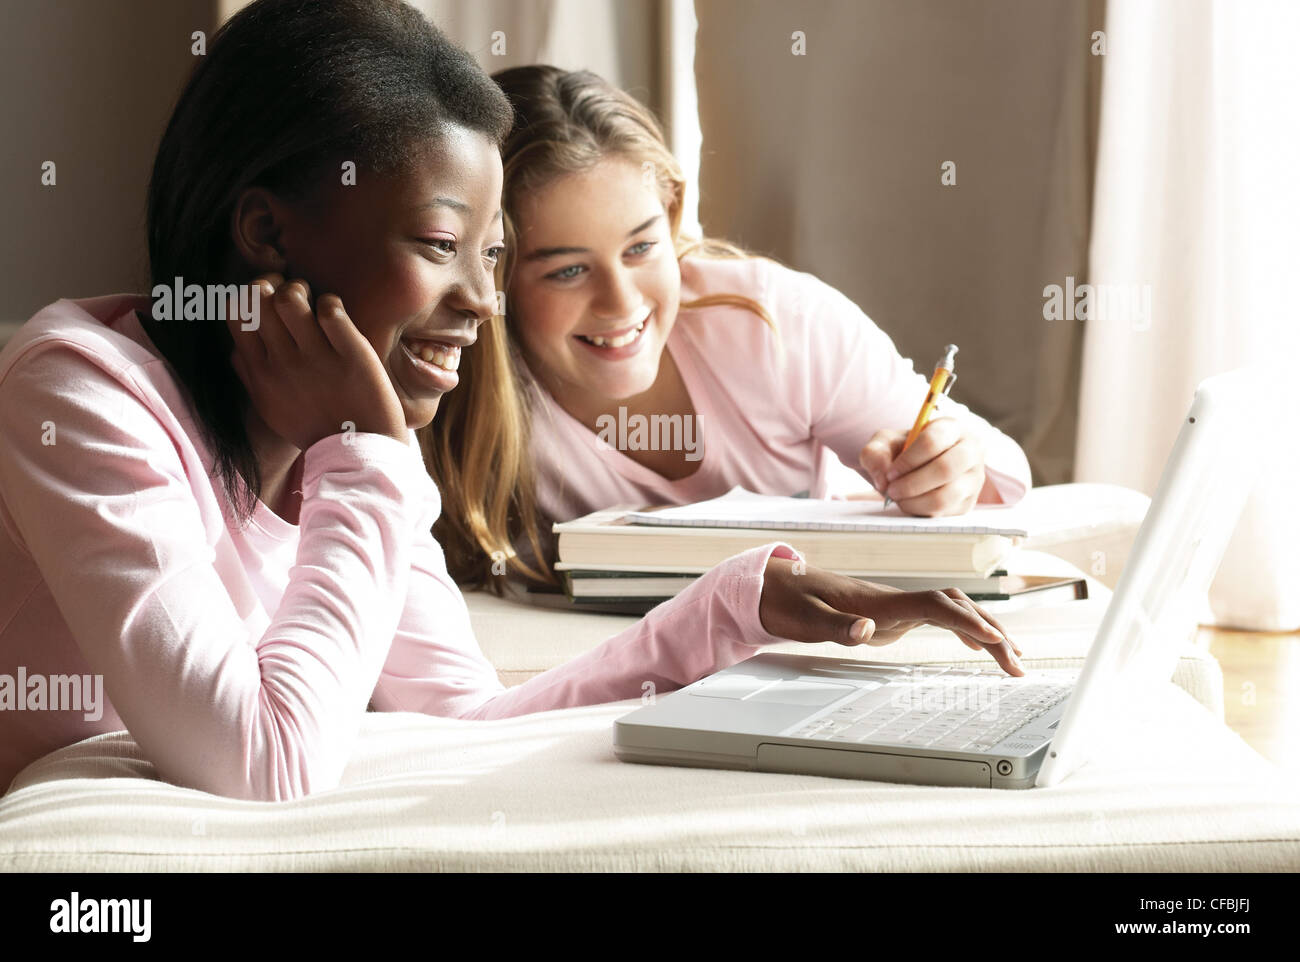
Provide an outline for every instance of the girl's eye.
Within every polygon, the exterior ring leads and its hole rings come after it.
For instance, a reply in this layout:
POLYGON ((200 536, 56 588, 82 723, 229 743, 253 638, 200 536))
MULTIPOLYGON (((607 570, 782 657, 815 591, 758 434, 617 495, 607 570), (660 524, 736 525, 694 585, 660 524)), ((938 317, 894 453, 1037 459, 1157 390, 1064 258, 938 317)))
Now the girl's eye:
POLYGON ((441 253, 447 255, 451 255, 455 254, 455 241, 442 238, 434 238, 432 239, 425 239, 425 243, 441 253))
POLYGON ((546 277, 559 280, 568 280, 577 277, 585 268, 580 265, 572 265, 546 275, 546 277))
POLYGON ((627 250, 628 255, 636 256, 648 252, 658 242, 652 241, 644 241, 636 244, 627 250))
POLYGON ((504 254, 504 246, 496 246, 486 250, 485 255, 492 265, 499 263, 504 254))

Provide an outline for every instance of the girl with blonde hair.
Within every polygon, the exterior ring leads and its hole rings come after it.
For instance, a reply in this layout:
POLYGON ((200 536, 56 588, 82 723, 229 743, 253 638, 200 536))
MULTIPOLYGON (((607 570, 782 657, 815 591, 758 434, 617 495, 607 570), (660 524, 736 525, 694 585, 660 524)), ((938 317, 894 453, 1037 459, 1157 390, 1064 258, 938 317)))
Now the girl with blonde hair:
MULTIPOLYGON (((438 527, 453 572, 462 582, 500 587, 491 565, 506 559, 516 575, 551 580, 550 525, 619 503, 687 503, 718 496, 738 485, 766 494, 850 495, 863 476, 911 515, 958 514, 979 503, 1014 503, 1031 485, 1029 466, 1017 443, 957 402, 931 421, 906 453, 900 450, 929 382, 898 354, 891 339, 846 297, 816 278, 716 240, 685 238, 680 231, 685 181, 652 114, 630 96, 591 73, 535 64, 494 74, 516 113, 503 149, 506 254, 503 260, 504 332, 512 347, 522 403, 490 426, 469 393, 455 400, 432 427, 425 452, 448 505, 438 527)), ((500 386, 504 372, 493 369, 485 379, 500 386)))

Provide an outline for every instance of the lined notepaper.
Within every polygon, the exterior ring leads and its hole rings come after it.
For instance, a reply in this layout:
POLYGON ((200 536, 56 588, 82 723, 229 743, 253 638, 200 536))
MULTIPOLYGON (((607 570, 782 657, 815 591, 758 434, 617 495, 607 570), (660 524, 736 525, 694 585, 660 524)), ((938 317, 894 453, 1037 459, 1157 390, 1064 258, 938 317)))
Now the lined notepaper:
POLYGON ((932 518, 907 516, 895 503, 888 508, 878 501, 843 501, 760 495, 737 486, 725 495, 708 501, 656 510, 631 512, 624 517, 627 522, 640 525, 728 528, 747 528, 892 533, 972 534, 1023 537, 1029 533, 1015 506, 979 505, 964 515, 932 518))

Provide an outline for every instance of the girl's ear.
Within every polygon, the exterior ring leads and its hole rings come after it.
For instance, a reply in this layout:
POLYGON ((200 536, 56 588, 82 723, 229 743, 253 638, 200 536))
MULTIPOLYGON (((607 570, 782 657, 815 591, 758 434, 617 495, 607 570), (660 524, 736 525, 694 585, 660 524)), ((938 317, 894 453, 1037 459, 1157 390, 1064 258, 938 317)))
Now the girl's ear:
POLYGON ((234 205, 231 223, 232 239, 236 252, 243 261, 252 267, 255 274, 286 271, 287 257, 283 247, 282 235, 287 211, 282 201, 263 187, 250 187, 243 191, 234 205))

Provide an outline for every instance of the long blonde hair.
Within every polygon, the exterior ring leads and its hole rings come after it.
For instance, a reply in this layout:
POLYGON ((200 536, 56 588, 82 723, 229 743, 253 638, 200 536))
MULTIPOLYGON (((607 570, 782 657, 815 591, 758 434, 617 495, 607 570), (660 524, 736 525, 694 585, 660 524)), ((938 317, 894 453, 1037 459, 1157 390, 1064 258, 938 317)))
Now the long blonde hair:
MULTIPOLYGON (((479 344, 461 360, 461 387, 445 397, 434 423, 422 432, 421 443, 430 472, 443 492, 443 512, 433 531, 446 550, 449 573, 461 584, 503 591, 506 569, 540 582, 556 582, 539 540, 533 466, 528 452, 531 426, 519 371, 523 364, 508 311, 480 327, 479 344), (528 564, 514 548, 522 533, 536 562, 528 564)), ((665 207, 676 257, 739 258, 754 256, 728 242, 710 238, 682 238, 680 231, 686 180, 653 114, 632 97, 589 71, 565 71, 546 64, 507 69, 492 75, 515 109, 514 125, 503 146, 505 252, 498 278, 498 290, 509 290, 518 245, 514 216, 520 198, 565 174, 585 171, 611 155, 629 159, 653 171, 665 207)), ((726 304, 751 310, 776 332, 776 323, 762 304, 741 294, 713 293, 679 305, 682 310, 726 304)))

